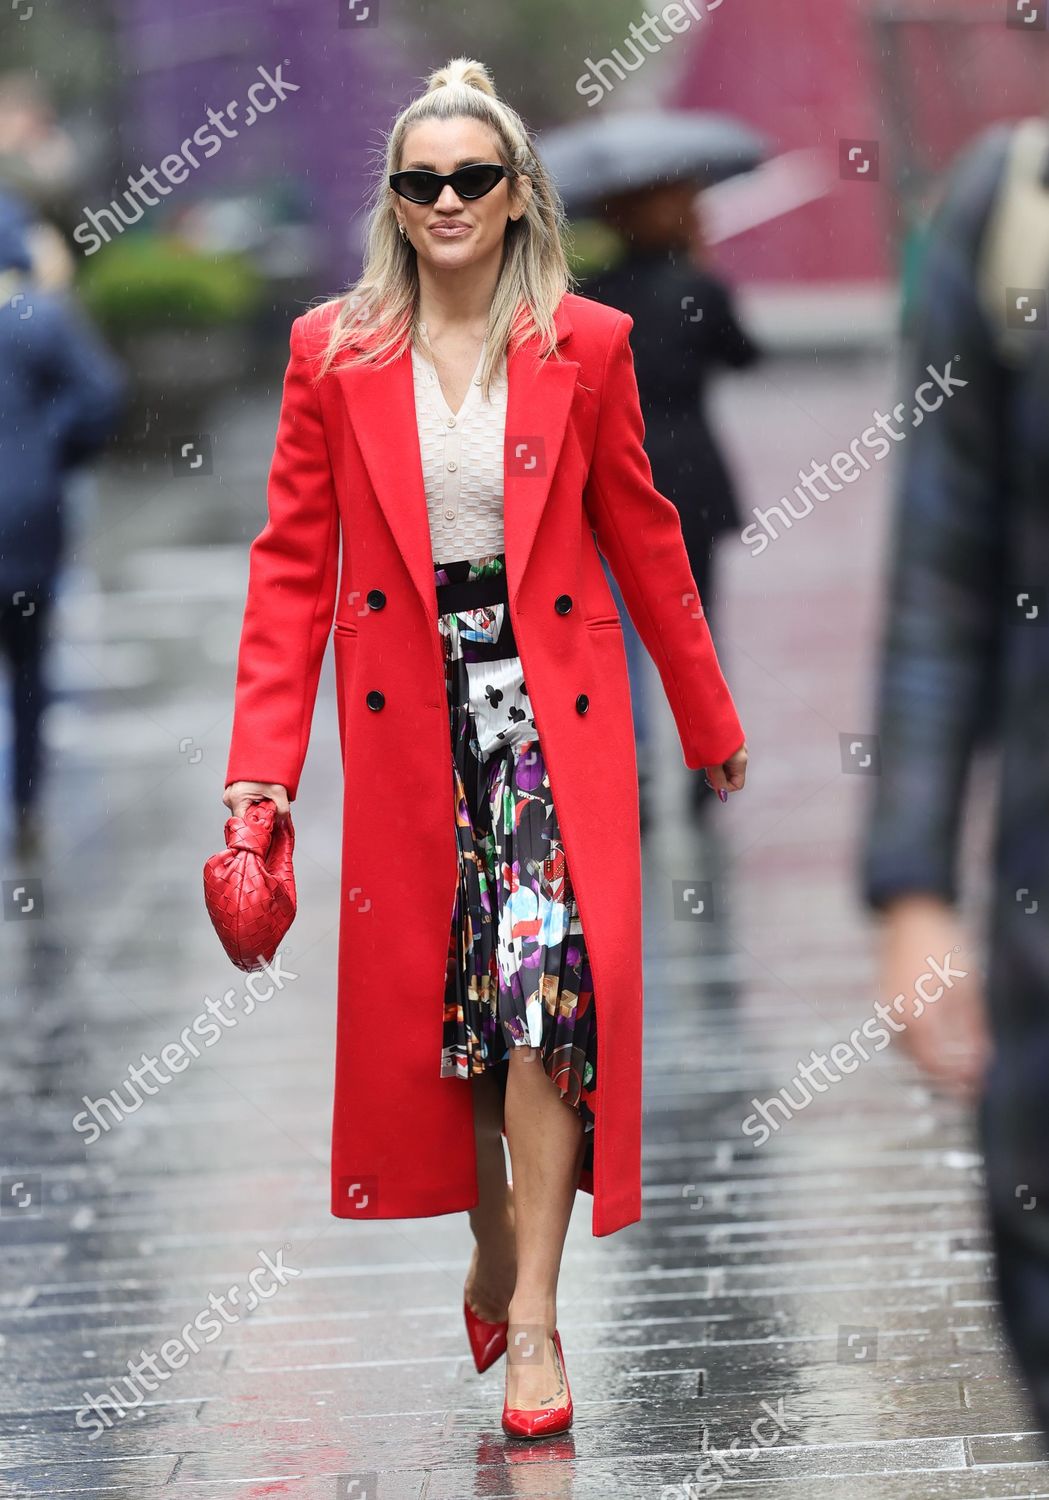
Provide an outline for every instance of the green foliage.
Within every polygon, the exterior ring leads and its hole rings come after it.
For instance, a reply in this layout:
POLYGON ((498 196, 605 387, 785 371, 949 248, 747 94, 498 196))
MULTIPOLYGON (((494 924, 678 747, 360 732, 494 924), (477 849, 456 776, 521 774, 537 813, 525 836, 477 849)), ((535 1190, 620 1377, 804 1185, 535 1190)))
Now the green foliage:
POLYGON ((88 260, 78 284, 86 308, 102 327, 116 334, 150 329, 212 326, 244 320, 252 314, 261 300, 263 279, 246 258, 235 254, 201 253, 172 238, 155 233, 139 233, 112 242, 88 260))
POLYGON ((626 247, 622 237, 606 223, 599 219, 587 219, 574 220, 564 238, 564 245, 570 268, 575 276, 583 280, 614 265, 624 256, 626 247))

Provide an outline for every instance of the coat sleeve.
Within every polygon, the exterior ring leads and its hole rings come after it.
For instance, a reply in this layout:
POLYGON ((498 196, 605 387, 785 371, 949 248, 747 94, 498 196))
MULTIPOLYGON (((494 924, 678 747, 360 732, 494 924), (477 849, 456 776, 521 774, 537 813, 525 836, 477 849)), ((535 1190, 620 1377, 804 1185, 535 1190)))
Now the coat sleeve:
POLYGON ((295 798, 307 748, 322 660, 333 621, 338 572, 339 530, 337 502, 322 417, 302 339, 302 317, 293 322, 276 439, 267 486, 268 521, 250 547, 248 589, 239 648, 233 725, 225 785, 243 779, 284 785, 290 800, 295 798))
POLYGON ((946 369, 958 388, 910 431, 903 449, 886 571, 887 597, 877 668, 875 721, 880 744, 880 769, 868 807, 860 868, 862 896, 870 909, 879 911, 907 892, 926 892, 953 904, 958 898, 958 848, 968 774, 981 740, 993 741, 1006 581, 1005 541, 1009 533, 1008 404, 1013 392, 1009 373, 996 356, 988 321, 976 290, 980 243, 1004 169, 1010 127, 994 127, 969 147, 951 173, 947 191, 931 228, 917 294, 910 390, 946 369))
POLYGON ((595 444, 583 501, 599 546, 611 568, 633 622, 660 675, 676 724, 686 765, 692 769, 722 764, 744 744, 745 736, 719 666, 685 548, 678 511, 653 485, 650 463, 643 447, 644 427, 628 334, 634 320, 623 313, 613 331, 605 363, 595 444))

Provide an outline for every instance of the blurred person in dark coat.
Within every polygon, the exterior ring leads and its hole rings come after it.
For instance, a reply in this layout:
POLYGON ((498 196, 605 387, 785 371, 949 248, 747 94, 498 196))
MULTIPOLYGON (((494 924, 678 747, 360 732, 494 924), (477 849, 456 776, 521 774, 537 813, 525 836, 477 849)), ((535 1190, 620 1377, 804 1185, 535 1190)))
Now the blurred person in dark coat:
POLYGON ((953 391, 901 441, 899 482, 878 688, 879 775, 873 782, 861 869, 865 902, 883 915, 884 998, 909 992, 931 958, 967 972, 896 1039, 935 1081, 977 1101, 1002 1312, 1044 1429, 1049 1430, 1049 421, 1049 336, 1044 315, 1049 253, 1049 135, 1042 127, 1039 174, 1021 196, 1012 197, 1015 127, 996 126, 967 148, 953 170, 929 235, 915 302, 913 382, 901 393, 907 401, 932 370, 947 375, 953 391), (964 797, 970 774, 990 749, 999 752, 987 981, 973 971, 957 910, 964 797), (1043 285, 1001 267, 997 285, 986 258, 996 242, 1007 255, 1035 253, 1043 285), (1013 355, 1006 350, 1009 282, 1022 298, 1013 355), (1029 315, 1041 300, 1041 320, 1029 315))
POLYGON ((93 456, 115 429, 123 405, 124 381, 119 365, 97 339, 69 299, 37 287, 33 282, 27 211, 16 197, 0 190, 0 650, 10 671, 13 742, 11 793, 14 807, 17 854, 29 858, 39 852, 40 724, 46 697, 44 655, 63 546, 63 481, 68 470, 93 456))
MULTIPOLYGON (((677 506, 689 560, 712 635, 716 634, 712 618, 715 597, 714 552, 718 535, 742 524, 734 484, 707 416, 706 397, 711 375, 720 367, 742 368, 758 360, 761 351, 738 320, 729 287, 705 265, 706 254, 696 207, 697 181, 689 179, 648 186, 607 200, 603 215, 627 242, 626 256, 611 268, 586 280, 582 292, 632 315, 631 343, 645 426, 644 446, 652 467, 655 486, 677 506)), ((638 751, 647 745, 643 649, 617 596, 626 639, 638 751)), ((693 772, 691 791, 692 806, 703 809, 711 800, 703 772, 693 772)))

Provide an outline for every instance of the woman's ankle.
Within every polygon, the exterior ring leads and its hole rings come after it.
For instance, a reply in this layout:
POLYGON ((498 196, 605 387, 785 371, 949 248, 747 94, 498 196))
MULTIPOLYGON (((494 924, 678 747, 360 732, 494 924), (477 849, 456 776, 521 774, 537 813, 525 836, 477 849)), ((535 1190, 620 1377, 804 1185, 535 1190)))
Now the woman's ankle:
POLYGON ((509 1248, 515 1253, 515 1232, 512 1205, 508 1205, 507 1210, 479 1215, 474 1211, 470 1217, 470 1226, 475 1242, 482 1257, 486 1258, 492 1255, 505 1255, 509 1248))
POLYGON ((510 1324, 524 1330, 541 1329, 552 1337, 556 1324, 557 1315, 556 1298, 551 1294, 515 1290, 510 1302, 508 1315, 510 1324))
POLYGON ((476 1241, 467 1276, 465 1289, 468 1303, 476 1314, 491 1321, 500 1321, 507 1316, 506 1309, 516 1281, 516 1258, 512 1241, 508 1246, 505 1242, 498 1244, 487 1241, 476 1241))

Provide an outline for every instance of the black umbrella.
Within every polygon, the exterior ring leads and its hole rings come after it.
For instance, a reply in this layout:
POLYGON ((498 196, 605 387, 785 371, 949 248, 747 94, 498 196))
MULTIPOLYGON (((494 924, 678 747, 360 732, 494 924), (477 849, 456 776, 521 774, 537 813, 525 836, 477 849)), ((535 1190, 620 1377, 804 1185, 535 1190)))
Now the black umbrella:
POLYGON ((683 178, 697 178, 707 185, 755 169, 767 155, 768 143, 757 131, 731 116, 709 112, 675 111, 630 111, 580 121, 545 133, 537 142, 538 154, 553 178, 570 213, 591 207, 610 195, 683 178))

